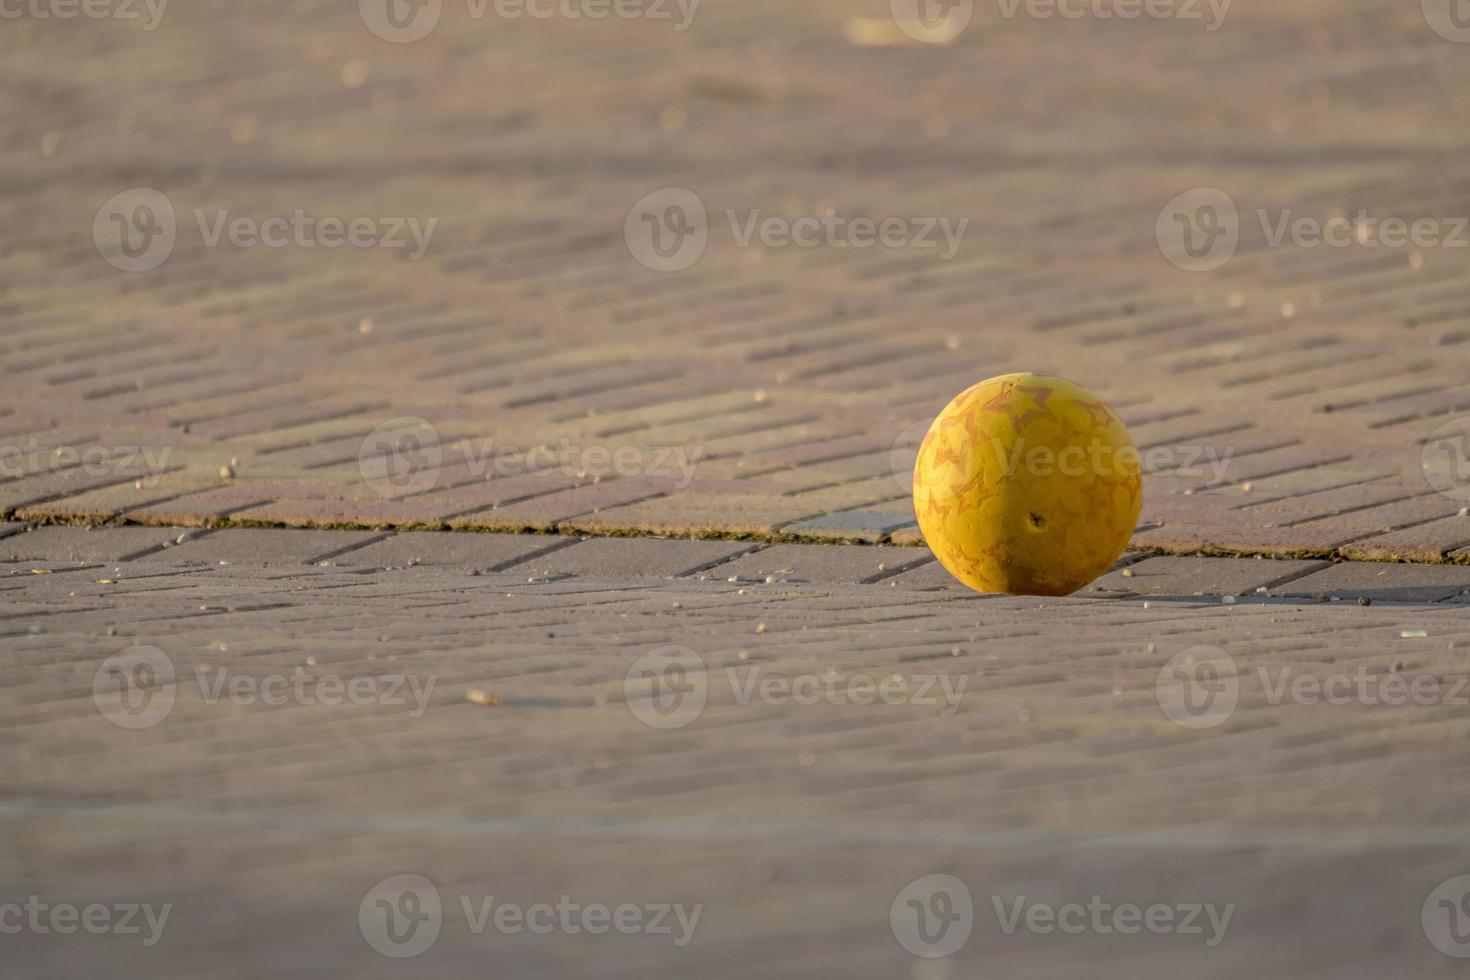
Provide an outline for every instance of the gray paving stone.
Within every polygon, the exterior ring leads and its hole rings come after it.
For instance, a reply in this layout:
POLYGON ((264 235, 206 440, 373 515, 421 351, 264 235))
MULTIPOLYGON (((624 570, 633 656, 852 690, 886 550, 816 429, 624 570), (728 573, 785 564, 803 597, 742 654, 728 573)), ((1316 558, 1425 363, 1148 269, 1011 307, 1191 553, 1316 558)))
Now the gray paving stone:
POLYGON ((45 526, 0 538, 0 560, 48 559, 55 561, 80 561, 97 562, 120 561, 175 546, 179 536, 200 537, 207 533, 183 528, 149 527, 112 527, 90 528, 59 526, 45 526))
POLYGON ((215 564, 222 562, 252 564, 311 564, 385 536, 381 533, 361 531, 329 531, 286 529, 261 529, 243 528, 230 530, 229 535, 187 541, 163 554, 148 556, 142 561, 165 561, 172 564, 186 563, 215 564))
POLYGON ((577 539, 546 535, 427 532, 404 532, 339 555, 334 561, 341 566, 369 566, 401 568, 413 564, 425 566, 452 565, 483 570, 494 570, 510 566, 533 556, 541 555, 573 545, 577 539))
POLYGON ((865 546, 774 545, 713 569, 710 574, 753 582, 769 579, 786 583, 808 582, 830 584, 834 583, 855 584, 892 574, 902 568, 919 565, 926 560, 927 552, 910 548, 865 546))
MULTIPOLYGON (((966 592, 972 591, 956 579, 937 561, 931 561, 893 577, 879 580, 878 584, 895 586, 902 589, 931 589, 940 588, 966 592)), ((1092 597, 1100 595, 1111 596, 1121 594, 1117 591, 1103 586, 1101 578, 1076 594, 1092 597)), ((1136 560, 1136 556, 1125 554, 1115 564, 1115 568, 1120 568, 1136 560)), ((930 554, 926 548, 921 550, 926 554, 930 554)))
POLYGON ((1144 595, 1236 595, 1249 594, 1264 586, 1327 567, 1329 563, 1324 561, 1252 559, 1233 559, 1181 556, 1162 556, 1151 558, 1113 570, 1095 581, 1086 591, 1126 592, 1144 595))
POLYGON ((915 521, 910 507, 910 513, 900 513, 865 511, 840 512, 793 523, 782 528, 785 532, 838 539, 875 541, 897 530, 915 526, 915 521))
POLYGON ((611 577, 677 577, 717 565, 722 567, 727 560, 751 551, 757 546, 746 542, 632 538, 593 538, 519 564, 518 568, 556 574, 611 577))
MULTIPOLYGON (((1045 600, 851 584, 735 586, 722 578, 464 576, 454 569, 247 564, 181 566, 163 560, 34 574, 26 561, 0 573, 0 703, 7 748, 0 758, 0 902, 42 891, 53 901, 171 901, 175 917, 157 949, 22 936, 6 949, 7 965, 24 976, 249 977, 289 961, 300 976, 372 974, 381 960, 355 926, 364 897, 393 874, 429 877, 455 917, 463 894, 508 902, 704 902, 704 923, 684 951, 566 937, 472 936, 456 918, 421 960, 427 977, 462 977, 489 958, 520 976, 702 975, 739 980, 757 947, 761 964, 794 961, 810 977, 815 943, 822 976, 911 976, 913 958, 892 938, 889 907, 909 882, 940 872, 961 878, 984 916, 991 895, 1235 903, 1239 908, 1218 960, 1191 946, 1142 954, 1117 936, 1085 949, 980 928, 955 961, 958 975, 1076 976, 1083 955, 1115 976, 1222 976, 1294 955, 1309 938, 1321 977, 1411 976, 1434 952, 1421 935, 1420 905, 1438 883, 1463 872, 1470 782, 1453 778, 1464 710, 1452 704, 1313 704, 1270 698, 1261 669, 1436 681, 1463 673, 1470 621, 1451 604, 1151 603, 1078 597, 1045 600), (1201 731, 1172 721, 1158 692, 1176 653, 1204 643, 1238 665, 1238 704, 1216 727, 1201 731), (143 645, 164 653, 178 678, 155 724, 128 730, 108 719, 119 707, 93 691, 104 660, 143 645), (674 645, 686 651, 705 696, 680 728, 659 731, 639 715, 654 688, 635 672, 646 654, 674 645), (910 685, 911 699, 849 698, 893 679, 910 685), (269 683, 285 700, 208 693, 218 678, 247 693, 269 683), (783 685, 815 681, 834 696, 791 697, 783 685), (807 909, 800 934, 791 936, 792 909, 807 909)), ((879 555, 926 560, 921 548, 782 547, 779 566, 862 576, 879 555)), ((219 531, 216 553, 245 554, 244 532, 219 531)))
POLYGON ((880 580, 880 584, 901 589, 942 589, 966 592, 971 591, 955 578, 937 561, 932 559, 932 554, 926 549, 919 549, 922 554, 930 556, 931 560, 892 577, 880 580))
POLYGON ((1454 565, 1418 565, 1372 562, 1347 562, 1334 565, 1271 590, 1271 595, 1311 597, 1318 595, 1351 599, 1363 597, 1376 601, 1435 602, 1470 592, 1470 566, 1454 565))
POLYGON ((22 523, 14 522, 9 523, 0 522, 0 539, 24 531, 27 525, 22 523))
MULTIPOLYGON (((137 512, 166 522, 417 528, 448 520, 496 528, 873 537, 897 518, 894 441, 980 377, 1028 367, 1077 377, 1126 413, 1140 446, 1172 451, 1145 496, 1146 546, 1430 560, 1470 545, 1450 510, 1389 504, 1425 492, 1422 459, 1470 404, 1466 265, 1455 249, 1267 247, 1250 228, 1226 268, 1188 275, 1159 255, 1159 208, 1201 181, 1228 190, 1244 213, 1462 215, 1469 69, 1449 0, 1236 4, 1221 31, 1154 20, 979 16, 948 45, 919 45, 883 0, 709 0, 684 31, 587 17, 481 19, 444 4, 444 23, 410 45, 377 3, 175 4, 158 32, 30 2, 28 14, 5 26, 4 296, 0 296, 0 439, 109 450, 109 466, 0 475, 0 515, 96 521, 137 512), (714 211, 973 217, 952 262, 923 249, 734 247, 722 233, 693 268, 656 273, 629 256, 629 206, 674 182, 714 211), (511 475, 388 500, 364 485, 359 446, 386 419, 429 418, 448 443, 653 449, 612 480, 587 456, 531 489, 511 475), (423 262, 394 249, 207 248, 190 212, 277 213, 442 217, 423 262), (184 225, 164 265, 142 274, 111 268, 91 230, 98 205, 141 182, 168 196, 184 225), (133 480, 126 447, 175 448, 161 471, 133 480), (656 447, 705 450, 682 489, 656 447)), ((1463 704, 1306 704, 1268 696, 1259 669, 1451 681, 1467 669, 1465 605, 982 598, 945 589, 624 578, 280 565, 171 566, 163 556, 113 572, 20 561, 0 581, 0 901, 171 902, 176 918, 156 949, 125 935, 3 935, 6 976, 130 979, 507 976, 520 980, 1063 977, 1340 980, 1461 976, 1463 963, 1432 948, 1435 925, 1461 936, 1462 893, 1431 900, 1437 884, 1467 872, 1470 720, 1463 704), (702 903, 703 921, 687 948, 656 935, 518 934, 467 928, 460 898, 502 902, 702 903), (1048 902, 1224 902, 1238 914, 1216 948, 1196 936, 997 929, 991 903, 1023 895, 1048 902), (953 715, 919 703, 738 700, 727 667, 783 681, 822 673, 971 681, 953 715), (197 667, 257 681, 299 669, 316 681, 436 680, 423 713, 395 703, 208 701, 192 682, 197 667), (167 719, 130 731, 106 719, 94 691, 102 658, 136 643, 168 651, 185 682, 167 719), (939 872, 968 883, 978 920, 952 958, 924 960, 901 947, 905 886, 939 872), (436 881, 447 913, 438 943, 401 967, 370 948, 358 916, 414 906, 372 889, 401 872, 436 881), (630 666, 667 643, 685 646, 706 664, 648 695, 707 678, 707 701, 683 729, 659 731, 634 716, 630 666), (1188 730, 1161 711, 1161 691, 1188 678, 1173 654, 1213 644, 1239 665, 1239 704, 1216 728, 1188 730)), ((871 551, 794 559, 832 580, 871 551)), ((922 890, 909 910, 951 911, 922 890)))

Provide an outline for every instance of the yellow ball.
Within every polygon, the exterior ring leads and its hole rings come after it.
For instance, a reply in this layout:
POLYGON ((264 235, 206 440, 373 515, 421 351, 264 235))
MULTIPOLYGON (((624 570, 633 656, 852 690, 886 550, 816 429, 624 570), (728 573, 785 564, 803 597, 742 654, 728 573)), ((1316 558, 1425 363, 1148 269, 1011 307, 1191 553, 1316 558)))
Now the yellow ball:
POLYGON ((1138 452, 1122 421, 1103 401, 1082 386, 1062 378, 1019 373, 984 380, 957 396, 936 418, 919 448, 913 482, 914 507, 926 542, 949 573, 976 591, 1034 595, 1067 595, 1081 588, 1106 570, 1124 550, 1137 524, 1142 500, 1142 480, 1138 452))

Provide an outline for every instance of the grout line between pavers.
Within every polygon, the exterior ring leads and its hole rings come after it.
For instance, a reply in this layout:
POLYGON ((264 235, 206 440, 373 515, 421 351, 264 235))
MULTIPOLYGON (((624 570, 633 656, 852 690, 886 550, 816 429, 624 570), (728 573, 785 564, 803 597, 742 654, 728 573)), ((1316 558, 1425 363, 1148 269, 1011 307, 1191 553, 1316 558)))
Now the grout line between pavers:
POLYGON ((1320 572, 1331 566, 1326 565, 1321 567, 1302 570, 1285 575, 1277 579, 1269 581, 1258 587, 1268 591, 1320 572))
POLYGON ((582 537, 568 537, 558 539, 544 547, 525 555, 517 556, 490 567, 486 570, 492 573, 506 571, 514 568, 519 565, 542 558, 548 555, 582 543, 582 537))
POLYGON ((861 580, 858 584, 863 585, 871 585, 927 565, 936 561, 932 553, 902 564, 895 568, 884 569, 872 576, 861 580))
POLYGON ((733 554, 719 558, 679 573, 671 578, 685 578, 715 569, 721 566, 738 560, 766 549, 767 545, 756 543, 733 554))
POLYGON ((389 531, 372 537, 361 542, 350 544, 344 547, 307 559, 302 563, 310 565, 334 559, 380 542, 395 536, 395 532, 389 531))
MULTIPOLYGON (((758 530, 733 532, 692 529, 685 533, 629 527, 610 530, 605 527, 580 529, 558 522, 548 528, 519 528, 446 527, 442 521, 395 524, 383 532, 388 535, 410 531, 466 534, 536 534, 548 536, 655 539, 749 541, 762 545, 785 544, 824 546, 919 548, 926 545, 922 539, 894 543, 886 533, 876 538, 853 537, 849 538, 758 530)), ((1274 546, 1232 548, 1213 544, 1183 546, 1160 543, 1134 546, 1130 539, 1128 554, 1137 556, 1133 561, 1162 556, 1233 559, 1318 560, 1340 563, 1470 566, 1470 551, 1459 557, 1446 553, 1437 561, 1409 561, 1399 558, 1361 558, 1348 556, 1343 550, 1357 541, 1331 548, 1298 548, 1274 546)), ((27 518, 13 517, 9 519, 35 527, 171 527, 206 528, 212 531, 267 529, 334 531, 384 531, 383 526, 345 522, 327 524, 285 525, 278 521, 231 520, 228 515, 272 503, 266 499, 221 512, 200 525, 182 525, 176 518, 165 521, 124 516, 105 520, 50 514, 27 518)), ((1167 525, 1147 525, 1148 530, 1157 530, 1167 525)))
MULTIPOLYGON (((128 563, 168 550, 172 545, 160 543, 120 557, 116 561, 120 563, 128 563)), ((189 541, 202 540, 210 536, 213 532, 205 530, 192 534, 189 541)))

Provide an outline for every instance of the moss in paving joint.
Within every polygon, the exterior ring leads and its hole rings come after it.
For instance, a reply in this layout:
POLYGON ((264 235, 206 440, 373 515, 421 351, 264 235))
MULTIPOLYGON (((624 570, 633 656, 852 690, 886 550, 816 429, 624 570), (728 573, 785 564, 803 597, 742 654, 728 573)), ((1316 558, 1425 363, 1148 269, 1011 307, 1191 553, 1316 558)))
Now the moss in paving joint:
MULTIPOLYGON (((218 516, 197 520, 142 520, 114 515, 48 514, 20 517, 14 510, 0 512, 0 520, 23 522, 33 527, 181 527, 213 530, 252 529, 450 533, 469 534, 531 534, 568 537, 727 541, 780 544, 916 548, 925 546, 921 539, 897 543, 888 534, 877 538, 837 537, 777 531, 740 531, 711 528, 693 528, 682 531, 654 531, 630 527, 609 528, 580 526, 570 522, 538 526, 451 526, 442 521, 383 523, 341 520, 291 524, 282 521, 218 516)), ((1128 549, 1135 557, 1129 564, 1143 558, 1163 556, 1274 560, 1316 560, 1344 563, 1444 565, 1470 565, 1470 553, 1460 556, 1442 553, 1438 561, 1415 561, 1396 555, 1367 559, 1350 557, 1341 549, 1283 548, 1252 548, 1232 549, 1215 545, 1183 546, 1155 545, 1128 549)))

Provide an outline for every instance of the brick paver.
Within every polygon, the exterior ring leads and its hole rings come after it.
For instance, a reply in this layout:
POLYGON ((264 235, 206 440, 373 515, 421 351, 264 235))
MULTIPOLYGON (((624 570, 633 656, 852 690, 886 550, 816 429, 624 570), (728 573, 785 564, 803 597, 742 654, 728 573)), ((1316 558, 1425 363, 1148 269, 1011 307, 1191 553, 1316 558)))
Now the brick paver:
POLYGON ((453 565, 471 569, 500 570, 578 543, 576 538, 540 535, 490 534, 447 534, 440 532, 408 532, 384 537, 364 546, 338 553, 333 563, 346 566, 406 567, 416 565, 453 565))
POLYGON ((448 3, 436 30, 410 44, 375 37, 357 5, 287 4, 270 16, 211 0, 169 8, 155 31, 121 19, 23 17, 7 22, 7 70, 29 94, 6 107, 4 301, 0 308, 0 518, 602 532, 915 543, 904 450, 950 396, 982 377, 1021 368, 1068 374, 1102 392, 1128 420, 1152 472, 1136 546, 1167 550, 1461 561, 1470 533, 1455 517, 1470 495, 1451 463, 1470 403, 1464 261, 1454 247, 1385 245, 1375 222, 1463 215, 1467 187, 1444 162, 1464 156, 1457 119, 1470 66, 1418 3, 1236 2, 1216 31, 1182 19, 1006 16, 983 4, 953 45, 904 44, 884 0, 704 1, 683 32, 661 20, 499 16, 448 3), (739 246, 734 230, 758 215, 971 220, 951 260, 928 248, 739 246), (207 244, 219 217, 257 223, 298 212, 312 219, 437 222, 425 249, 207 244), (1239 247, 1221 269, 1187 273, 1165 260, 1155 236, 1170 197, 1199 186, 1227 191, 1239 213, 1239 247), (623 238, 635 202, 667 186, 694 190, 710 218, 709 246, 691 268, 665 273, 642 266, 623 238), (115 269, 93 240, 148 214, 131 207, 97 217, 104 202, 137 186, 162 191, 176 215, 173 252, 148 272, 115 269), (1349 248, 1270 239, 1280 221, 1355 221, 1349 248), (428 422, 441 451, 383 436, 379 426, 408 416, 428 422))
POLYGON ((1241 595, 1267 589, 1329 567, 1328 562, 1283 560, 1269 561, 1257 559, 1220 559, 1174 556, 1165 556, 1147 559, 1110 572, 1091 584, 1093 590, 1123 592, 1144 595, 1241 595))
POLYGON ((721 566, 717 570, 737 581, 807 582, 858 584, 881 579, 933 561, 927 553, 886 547, 868 548, 774 545, 721 566))
POLYGON ((181 565, 243 562, 253 564, 308 564, 329 559, 342 552, 362 547, 388 536, 366 532, 304 531, 278 529, 247 529, 221 536, 201 537, 185 541, 165 555, 153 554, 152 559, 181 565))
POLYGON ((614 577, 648 576, 665 578, 689 575, 712 567, 723 566, 732 559, 754 550, 758 545, 740 542, 594 538, 577 543, 574 548, 561 548, 518 566, 544 573, 614 577))
MULTIPOLYGON (((835 581, 730 582, 721 574, 608 577, 618 545, 644 570, 689 550, 688 541, 575 541, 546 557, 591 552, 586 575, 545 576, 438 565, 371 565, 280 563, 279 556, 319 554, 326 534, 356 543, 360 532, 298 532, 302 545, 253 548, 231 529, 166 552, 219 548, 230 564, 142 560, 89 567, 0 562, 0 707, 7 749, 0 764, 0 902, 171 903, 171 919, 156 946, 125 935, 5 935, 6 963, 23 975, 236 976, 400 975, 407 967, 372 951, 358 925, 371 889, 394 874, 426 875, 442 899, 442 933, 411 970, 447 978, 492 962, 521 976, 715 975, 929 976, 894 936, 889 914, 902 888, 927 874, 955 875, 973 896, 974 933, 942 974, 1228 976, 1265 962, 1302 977, 1451 976, 1458 967, 1426 939, 1420 911, 1439 884, 1465 871, 1462 689, 1470 626, 1454 603, 1322 603, 1251 593, 1228 605, 1213 596, 1107 596, 1036 600, 889 585, 914 572, 862 586, 835 581), (1215 946, 1194 935, 1004 931, 994 904, 1089 902, 1230 904, 1232 921, 1215 946), (701 904, 701 921, 684 947, 670 936, 479 930, 464 915, 492 895, 498 903, 701 904), (1225 715, 1178 715, 1175 656, 1200 649, 1230 665, 1225 715), (144 645, 169 658, 175 678, 102 669, 106 659, 144 645), (637 665, 671 645, 687 659, 661 696, 637 665), (1338 676, 1366 685, 1345 701, 1312 700, 1338 676), (124 729, 108 717, 155 722, 124 729), (662 730, 640 719, 688 721, 662 730)), ((1182 572, 1184 585, 1241 582, 1236 564, 1270 571, 1299 563, 1254 561, 1182 572)), ((861 571, 881 548, 809 548, 861 571)), ((502 555, 508 535, 440 535, 502 555)), ((1359 567, 1412 578, 1450 569, 1380 565, 1359 567)), ((802 567, 802 549, 779 545, 782 567, 802 567)))
POLYGON ((179 528, 131 527, 114 527, 85 530, 69 527, 39 527, 0 539, 0 560, 43 559, 59 561, 102 562, 139 558, 180 545, 194 538, 208 537, 209 532, 179 528))
POLYGON ((1470 569, 1458 566, 1448 566, 1347 562, 1330 566, 1318 572, 1299 578, 1270 590, 1274 595, 1305 596, 1327 594, 1339 596, 1357 594, 1368 599, 1419 602, 1436 602, 1470 592, 1470 569))

